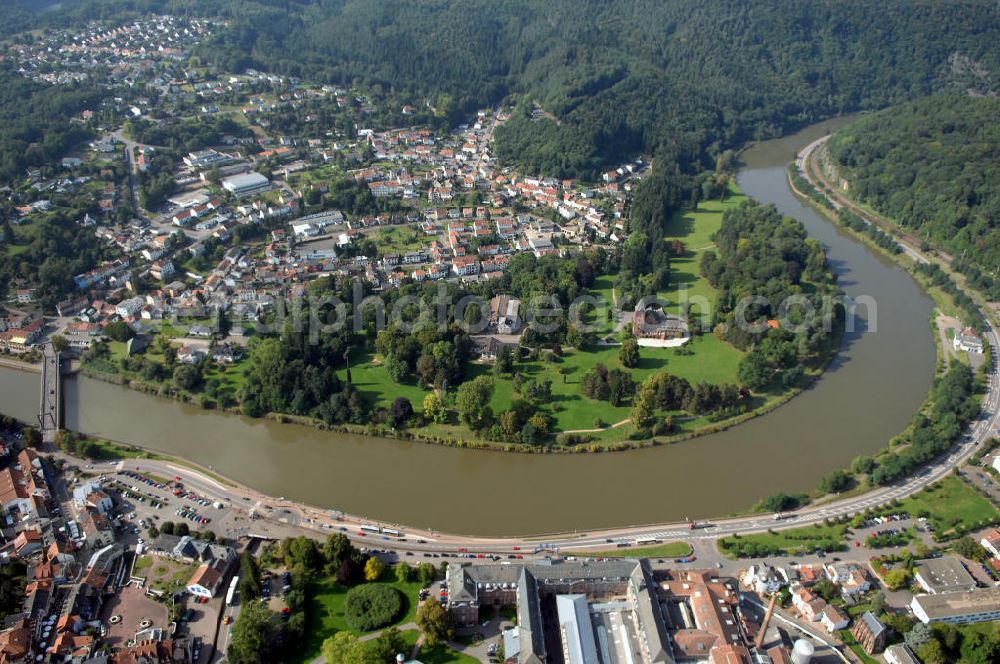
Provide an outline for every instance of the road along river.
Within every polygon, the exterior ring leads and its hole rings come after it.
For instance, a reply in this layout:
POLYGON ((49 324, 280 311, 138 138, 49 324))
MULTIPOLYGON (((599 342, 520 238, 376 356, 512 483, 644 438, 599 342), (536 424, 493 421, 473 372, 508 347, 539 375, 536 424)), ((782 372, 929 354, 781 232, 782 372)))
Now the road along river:
MULTIPOLYGON (((609 454, 532 455, 466 450, 341 434, 212 412, 83 377, 69 378, 63 388, 66 427, 187 458, 267 494, 382 521, 458 533, 496 536, 594 529, 712 517, 737 511, 772 493, 810 490, 831 469, 844 466, 856 455, 875 452, 906 425, 928 392, 936 360, 928 319, 933 304, 902 269, 866 249, 791 195, 784 173, 796 150, 839 125, 830 121, 787 138, 763 143, 746 152, 739 182, 746 193, 800 220, 812 235, 823 242, 847 295, 873 297, 878 303, 877 332, 862 308, 855 331, 847 334, 841 354, 813 387, 773 412, 728 431, 669 446, 609 454)), ((31 421, 37 411, 38 375, 0 367, 0 411, 31 421)))

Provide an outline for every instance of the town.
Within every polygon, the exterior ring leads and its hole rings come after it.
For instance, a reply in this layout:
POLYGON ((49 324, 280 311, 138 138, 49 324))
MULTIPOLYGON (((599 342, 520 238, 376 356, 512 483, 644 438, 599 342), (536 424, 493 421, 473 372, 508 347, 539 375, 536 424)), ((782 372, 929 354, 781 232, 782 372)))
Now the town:
MULTIPOLYGON (((74 278, 75 291, 53 305, 61 323, 48 332, 65 336, 71 348, 85 349, 100 338, 105 324, 119 319, 142 330, 160 321, 209 317, 209 312, 225 311, 237 328, 254 325, 280 300, 302 292, 304 284, 319 277, 360 278, 375 292, 412 280, 478 281, 500 276, 512 254, 530 252, 540 257, 598 243, 620 243, 624 238, 624 213, 629 191, 650 165, 641 159, 604 174, 600 187, 589 188, 567 180, 537 179, 497 167, 492 156, 492 135, 510 112, 486 111, 454 134, 426 129, 321 128, 316 114, 306 114, 302 131, 279 133, 272 126, 278 116, 317 108, 348 109, 362 118, 373 112, 369 99, 332 86, 317 86, 252 71, 207 77, 205 70, 186 67, 190 46, 212 26, 162 16, 113 29, 101 25, 7 48, 6 57, 14 57, 26 77, 51 68, 91 80, 106 69, 115 74, 98 82, 114 89, 144 84, 158 96, 104 102, 109 107, 85 111, 81 121, 98 126, 98 135, 80 155, 28 173, 28 188, 6 193, 21 217, 14 223, 28 233, 36 217, 95 195, 98 207, 77 219, 82 232, 96 235, 109 259, 74 278), (214 134, 190 153, 143 143, 133 137, 157 133, 147 124, 175 127, 223 114, 239 135, 214 134), (331 181, 370 202, 368 214, 331 208, 331 181), (97 117, 121 117, 133 131, 101 130, 97 117), (120 224, 122 209, 141 200, 150 207, 134 207, 135 218, 120 224), (149 195, 166 178, 168 195, 149 195), (144 279, 151 287, 135 292, 144 279)), ((11 328, 22 331, 3 337, 4 348, 18 353, 42 339, 42 326, 12 313, 11 328)), ((39 284, 21 283, 16 292, 17 304, 29 308, 39 300, 39 284)), ((411 106, 398 109, 404 117, 413 113, 411 106)))
POLYGON ((47 2, 27 19, 19 4, 0 14, 0 152, 0 664, 835 664, 984 664, 1000 661, 1000 389, 996 252, 988 132, 975 128, 996 113, 988 50, 996 16, 963 6, 874 14, 849 2, 827 15, 817 2, 742 10, 667 3, 396 3, 236 0, 131 3, 47 2), (933 91, 929 103, 878 110, 933 91), (866 27, 882 21, 905 48, 866 27), (699 43, 690 27, 713 34, 714 45, 699 43), (946 175, 920 170, 940 160, 946 175))

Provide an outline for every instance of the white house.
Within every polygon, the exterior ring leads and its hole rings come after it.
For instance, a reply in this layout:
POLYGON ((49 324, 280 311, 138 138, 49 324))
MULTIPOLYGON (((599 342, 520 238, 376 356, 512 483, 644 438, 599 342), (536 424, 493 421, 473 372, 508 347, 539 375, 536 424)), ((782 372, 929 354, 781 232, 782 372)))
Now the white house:
POLYGON ((292 229, 295 236, 300 237, 311 237, 319 235, 320 230, 310 223, 301 223, 299 224, 293 224, 292 229))
POLYGON ((104 514, 108 512, 113 506, 111 498, 104 492, 98 483, 94 482, 86 482, 75 487, 73 491, 73 500, 76 507, 83 509, 90 505, 100 513, 104 514))
POLYGON ((823 599, 814 595, 809 589, 801 588, 792 594, 792 603, 806 621, 814 622, 819 619, 821 613, 827 605, 823 599))
POLYGON ((820 614, 820 621, 830 634, 845 628, 849 625, 850 620, 847 614, 837 607, 833 605, 827 605, 820 614))
POLYGON ((142 297, 134 297, 123 301, 116 305, 115 313, 124 318, 130 318, 137 315, 145 304, 142 297))
POLYGON ((995 558, 1000 558, 1000 530, 993 528, 985 533, 979 543, 995 558))
POLYGON ((983 341, 977 331, 968 326, 960 332, 956 333, 953 342, 954 349, 982 355, 984 351, 983 341))
POLYGON ((742 583, 759 594, 771 594, 779 591, 784 583, 784 581, 774 568, 765 564, 751 565, 741 578, 742 583))
POLYGON ((196 596, 212 598, 216 593, 222 580, 222 574, 213 566, 209 564, 203 564, 196 569, 192 577, 189 581, 187 587, 188 592, 196 596))

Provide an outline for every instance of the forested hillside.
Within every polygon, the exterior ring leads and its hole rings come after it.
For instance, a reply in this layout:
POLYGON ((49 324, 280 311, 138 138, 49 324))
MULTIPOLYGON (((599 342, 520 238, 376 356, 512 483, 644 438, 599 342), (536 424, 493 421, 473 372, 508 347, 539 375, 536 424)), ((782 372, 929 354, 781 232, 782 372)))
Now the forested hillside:
POLYGON ((25 168, 44 165, 62 157, 74 145, 90 136, 90 131, 85 125, 70 123, 69 119, 87 108, 97 108, 101 93, 92 87, 82 86, 56 86, 29 81, 0 63, 0 182, 23 173, 25 168))
POLYGON ((946 251, 956 259, 956 266, 993 299, 1000 300, 1000 281, 996 278, 1000 262, 1000 98, 974 98, 962 95, 940 95, 920 100, 865 117, 840 131, 829 142, 830 154, 850 183, 850 194, 901 224, 907 231, 946 251))
POLYGON ((222 15, 231 25, 203 48, 201 55, 233 71, 251 66, 323 82, 379 87, 414 95, 414 103, 426 102, 455 122, 474 108, 519 93, 553 115, 531 117, 528 107, 499 133, 499 156, 534 173, 594 176, 602 168, 643 150, 678 163, 686 170, 712 164, 718 152, 751 139, 774 136, 787 128, 846 111, 888 106, 953 85, 983 91, 997 89, 1000 72, 1000 17, 995 1, 948 2, 799 0, 690 2, 686 0, 382 0, 93 0, 55 18, 120 15, 137 10, 222 15))

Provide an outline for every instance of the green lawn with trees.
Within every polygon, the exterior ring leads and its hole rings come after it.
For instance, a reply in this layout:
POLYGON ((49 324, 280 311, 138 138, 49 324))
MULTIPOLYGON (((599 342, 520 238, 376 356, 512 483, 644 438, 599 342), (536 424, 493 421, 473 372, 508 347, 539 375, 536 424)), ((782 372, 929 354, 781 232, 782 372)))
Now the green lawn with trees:
POLYGON ((771 531, 766 533, 725 537, 718 540, 717 545, 720 551, 730 558, 757 557, 776 555, 796 555, 810 553, 818 549, 826 551, 839 551, 847 548, 843 541, 847 525, 816 525, 785 530, 771 531))
POLYGON ((933 528, 937 538, 948 539, 996 523, 1000 517, 1000 512, 995 505, 959 478, 952 475, 945 478, 914 495, 901 501, 898 506, 893 506, 889 511, 905 511, 915 517, 926 517, 933 528))
MULTIPOLYGON (((339 632, 345 631, 355 635, 360 636, 380 628, 354 627, 348 617, 348 595, 351 589, 337 581, 336 576, 329 576, 316 581, 309 601, 307 631, 301 646, 300 655, 295 659, 290 659, 288 664, 308 664, 319 655, 324 641, 339 632)), ((399 625, 412 622, 416 614, 419 590, 422 586, 419 580, 401 582, 395 578, 393 568, 384 571, 379 585, 390 588, 400 596, 400 612, 383 626, 399 625)), ((360 589, 371 587, 369 584, 354 587, 360 589)))

